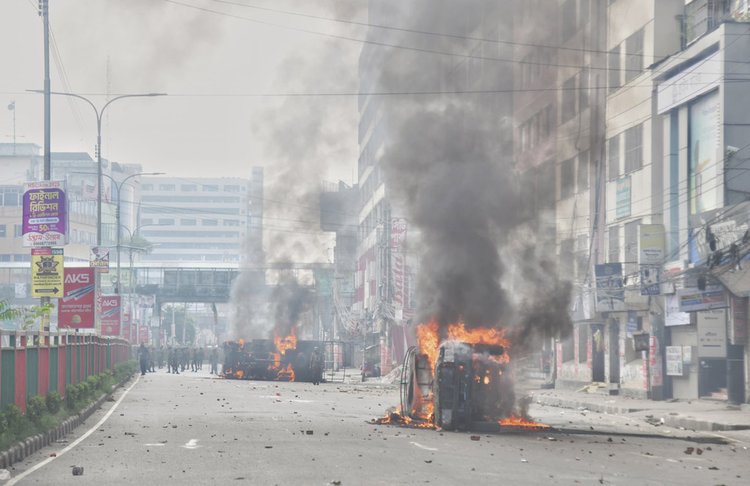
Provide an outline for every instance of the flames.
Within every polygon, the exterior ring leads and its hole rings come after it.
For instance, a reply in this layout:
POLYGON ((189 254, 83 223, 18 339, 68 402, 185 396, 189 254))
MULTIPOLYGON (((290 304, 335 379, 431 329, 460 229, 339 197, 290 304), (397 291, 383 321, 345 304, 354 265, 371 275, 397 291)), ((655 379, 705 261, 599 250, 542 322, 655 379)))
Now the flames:
POLYGON ((295 350, 297 346, 296 328, 292 328, 290 335, 286 336, 282 336, 276 335, 274 338, 274 343, 279 354, 284 355, 287 350, 295 350))
POLYGON ((296 326, 291 329, 290 335, 284 336, 275 335, 274 342, 277 352, 273 354, 273 362, 271 365, 277 373, 276 381, 295 381, 295 374, 292 363, 290 362, 285 365, 282 365, 282 359, 287 352, 291 350, 296 350, 297 344, 296 326))
POLYGON ((535 422, 527 418, 517 415, 512 415, 512 416, 501 419, 498 422, 499 425, 503 427, 510 427, 528 429, 543 430, 552 428, 548 425, 544 424, 535 422))
POLYGON ((432 421, 427 421, 420 419, 414 419, 410 416, 401 412, 399 409, 388 413, 384 416, 371 421, 372 424, 381 425, 395 425, 407 427, 431 429, 435 429, 436 427, 432 421))
POLYGON ((463 322, 454 323, 447 326, 446 336, 440 337, 440 326, 435 319, 427 323, 421 324, 417 327, 417 340, 420 353, 427 356, 430 369, 434 369, 440 343, 445 340, 453 340, 471 344, 499 345, 505 348, 506 353, 497 358, 500 362, 507 363, 510 359, 507 351, 510 347, 510 342, 506 337, 504 329, 486 327, 467 329, 463 322))

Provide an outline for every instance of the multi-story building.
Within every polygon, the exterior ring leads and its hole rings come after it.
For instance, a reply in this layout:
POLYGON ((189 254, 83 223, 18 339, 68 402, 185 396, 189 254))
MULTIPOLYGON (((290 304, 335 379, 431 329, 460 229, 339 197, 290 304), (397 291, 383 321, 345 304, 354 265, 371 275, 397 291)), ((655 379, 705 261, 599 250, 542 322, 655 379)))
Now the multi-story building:
POLYGON ((140 235, 153 245, 153 250, 141 258, 146 262, 185 262, 201 263, 219 262, 244 264, 252 254, 254 258, 262 258, 262 244, 263 176, 262 169, 254 168, 250 179, 234 178, 185 178, 161 176, 143 178, 141 186, 142 195, 137 208, 139 216, 138 225, 127 229, 134 235, 140 235))
POLYGON ((517 26, 554 20, 548 28, 516 33, 517 52, 528 62, 551 45, 548 34, 558 41, 539 67, 523 61, 516 71, 517 88, 530 86, 532 94, 521 88, 516 94, 516 159, 523 168, 557 160, 555 213, 561 266, 568 260, 577 291, 571 313, 576 324, 572 337, 556 343, 553 368, 557 386, 574 386, 597 381, 612 392, 656 398, 696 398, 706 396, 744 402, 748 399, 747 317, 750 282, 743 267, 750 243, 747 233, 748 153, 748 112, 745 100, 749 81, 748 6, 745 1, 615 0, 604 2, 566 0, 556 3, 556 16, 535 9, 532 1, 519 10, 517 26), (569 27, 588 10, 592 17, 589 28, 577 33, 569 27), (543 124, 544 105, 557 106, 553 123, 543 124), (588 185, 580 160, 589 157, 588 185), (588 78, 572 73, 578 65, 588 72, 588 78), (580 35, 584 44, 566 43, 580 35), (543 91, 550 89, 559 93, 556 98, 543 91))
POLYGON ((591 268, 600 252, 604 205, 601 183, 604 133, 604 101, 601 87, 606 85, 606 68, 604 52, 606 3, 583 0, 567 0, 555 2, 530 1, 517 4, 513 33, 514 45, 514 120, 515 126, 514 147, 516 168, 526 188, 524 204, 539 221, 540 241, 552 244, 545 252, 558 255, 559 273, 572 281, 574 290, 571 316, 574 322, 574 332, 553 349, 545 342, 542 365, 550 380, 555 374, 558 381, 591 381, 600 370, 587 365, 591 357, 591 334, 600 328, 592 326, 594 316, 590 289, 593 285, 591 268), (549 358, 556 355, 557 367, 549 358))

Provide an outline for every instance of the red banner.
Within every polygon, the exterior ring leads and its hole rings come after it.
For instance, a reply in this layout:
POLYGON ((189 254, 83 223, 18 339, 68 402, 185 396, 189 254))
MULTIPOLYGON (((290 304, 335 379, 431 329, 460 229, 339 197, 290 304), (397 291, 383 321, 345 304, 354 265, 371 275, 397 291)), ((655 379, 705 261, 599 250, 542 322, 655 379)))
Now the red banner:
POLYGON ((100 300, 101 318, 101 336, 119 336, 121 329, 121 299, 119 295, 103 295, 100 300))
POLYGON ((94 321, 95 285, 94 272, 92 268, 64 268, 64 296, 59 300, 58 311, 58 328, 73 328, 77 329, 88 328, 94 328, 94 321))

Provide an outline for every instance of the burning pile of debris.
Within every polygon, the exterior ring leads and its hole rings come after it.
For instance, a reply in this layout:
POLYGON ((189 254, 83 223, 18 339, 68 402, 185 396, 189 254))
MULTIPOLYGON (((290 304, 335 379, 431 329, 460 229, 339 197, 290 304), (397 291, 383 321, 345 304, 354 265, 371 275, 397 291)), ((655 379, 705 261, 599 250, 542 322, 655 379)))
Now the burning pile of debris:
POLYGON ((224 343, 225 359, 223 370, 223 374, 226 378, 235 379, 275 381, 289 381, 314 382, 321 381, 322 370, 315 363, 322 363, 321 351, 323 347, 321 342, 298 340, 295 328, 289 336, 277 336, 273 339, 263 339, 231 341, 224 343))
POLYGON ((401 408, 373 422, 379 424, 393 424, 412 427, 468 430, 479 422, 492 422, 504 427, 542 429, 549 427, 529 420, 524 411, 517 411, 513 385, 508 368, 510 358, 508 354, 509 342, 501 328, 468 328, 462 323, 442 327, 434 321, 417 326, 418 347, 409 348, 403 364, 401 382, 401 408))

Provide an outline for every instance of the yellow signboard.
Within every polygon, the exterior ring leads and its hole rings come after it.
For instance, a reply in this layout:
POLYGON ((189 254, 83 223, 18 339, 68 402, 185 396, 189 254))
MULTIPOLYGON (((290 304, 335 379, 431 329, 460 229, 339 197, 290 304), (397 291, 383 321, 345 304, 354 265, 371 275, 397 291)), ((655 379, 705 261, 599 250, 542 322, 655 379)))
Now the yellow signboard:
POLYGON ((31 251, 32 273, 32 297, 45 297, 58 298, 63 296, 64 284, 64 279, 63 248, 33 248, 31 251))

